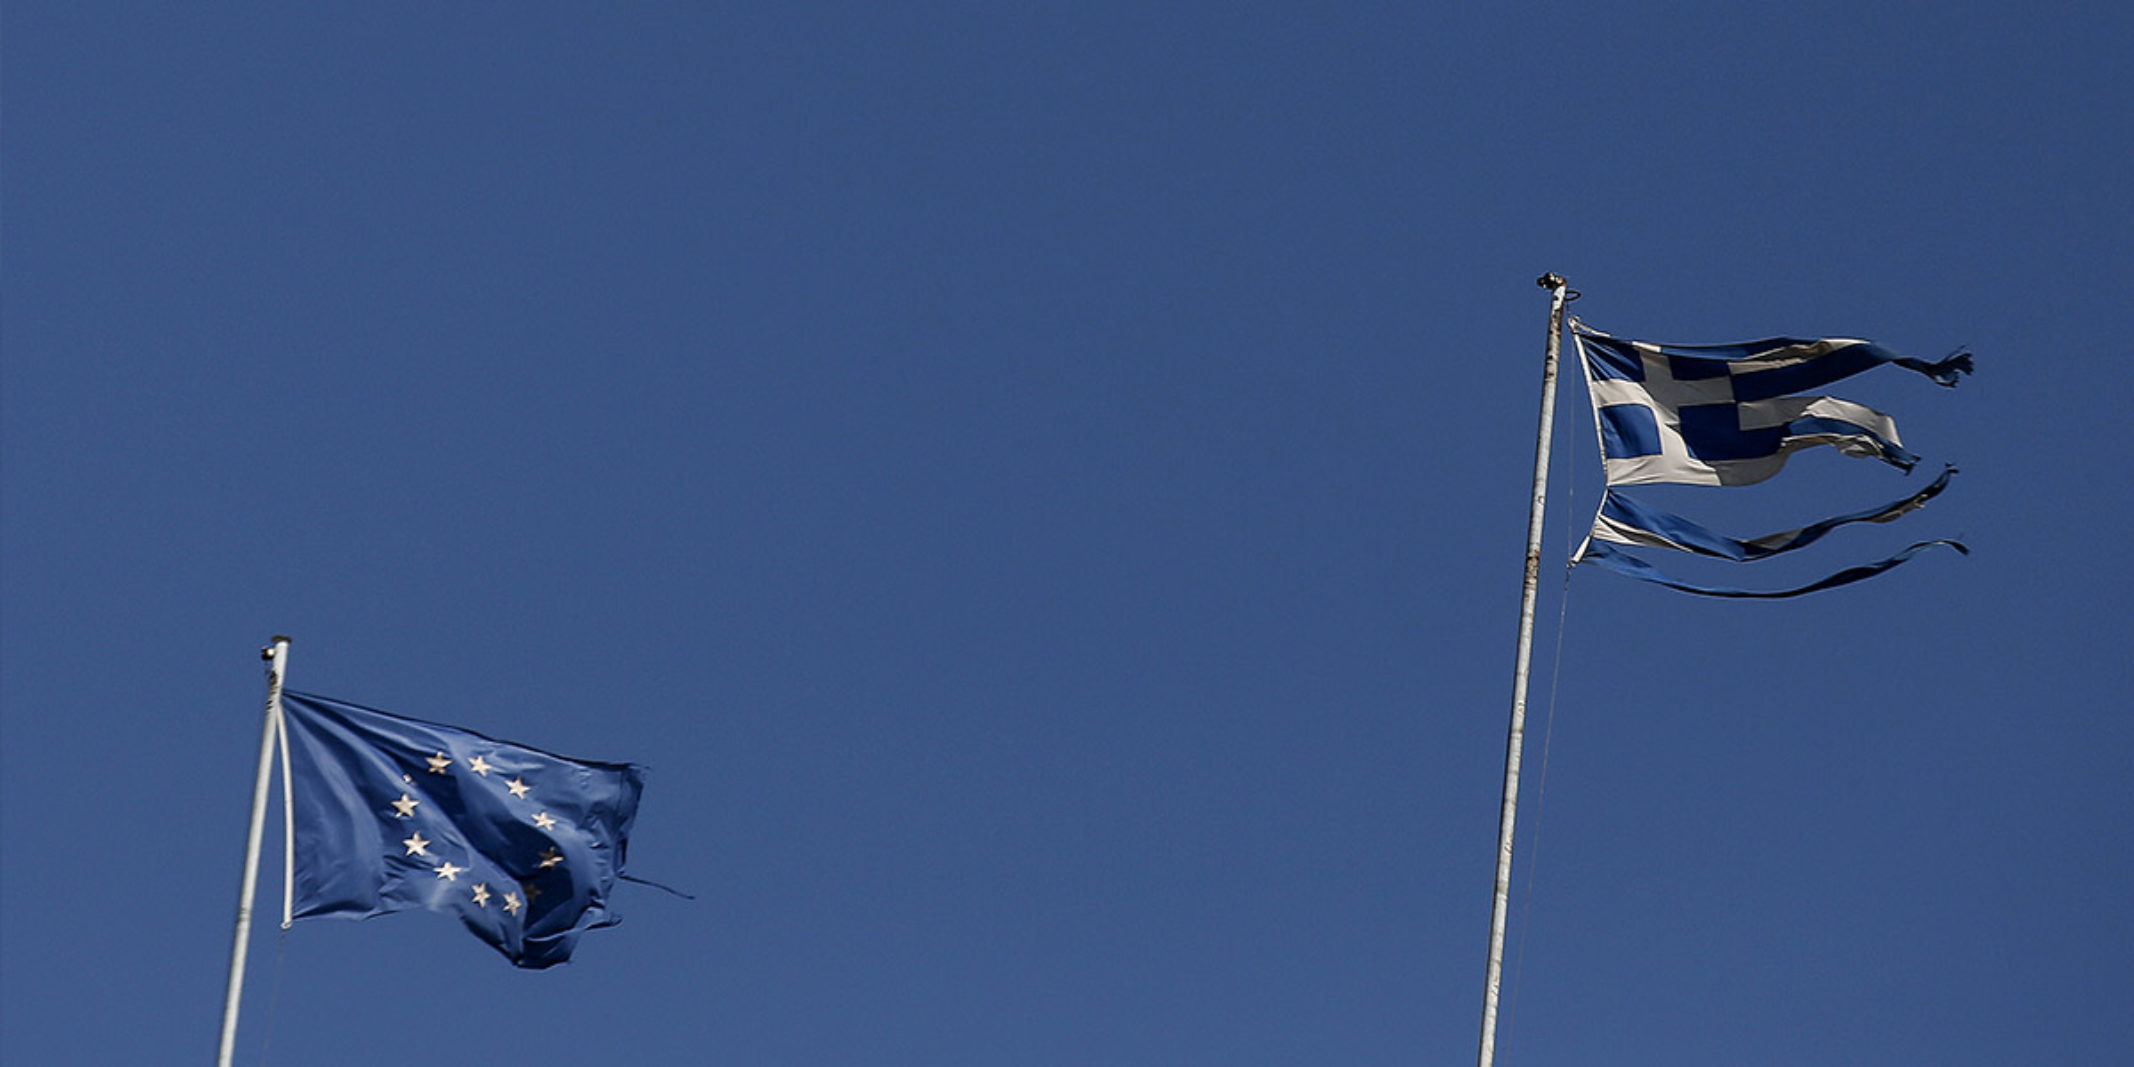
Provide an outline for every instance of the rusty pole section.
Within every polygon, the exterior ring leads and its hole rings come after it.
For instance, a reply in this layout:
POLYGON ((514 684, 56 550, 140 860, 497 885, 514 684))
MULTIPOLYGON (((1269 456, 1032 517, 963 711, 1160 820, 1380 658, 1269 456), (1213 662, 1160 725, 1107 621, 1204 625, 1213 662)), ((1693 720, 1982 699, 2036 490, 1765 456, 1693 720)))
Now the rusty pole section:
POLYGON ((1528 687, 1533 627, 1537 595, 1561 337, 1567 294, 1566 280, 1554 274, 1544 274, 1537 283, 1553 292, 1547 339, 1535 467, 1530 508, 1512 703, 1500 815, 1500 828, 1484 998, 1478 1067, 1491 1067, 1494 1053, 1512 864, 1515 819, 1528 687))

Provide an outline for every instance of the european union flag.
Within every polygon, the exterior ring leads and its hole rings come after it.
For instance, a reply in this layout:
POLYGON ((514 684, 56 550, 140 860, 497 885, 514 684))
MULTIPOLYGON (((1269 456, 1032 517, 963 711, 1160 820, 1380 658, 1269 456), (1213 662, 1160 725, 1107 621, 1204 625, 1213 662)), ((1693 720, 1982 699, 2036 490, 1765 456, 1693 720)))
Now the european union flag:
POLYGON ((332 916, 363 918, 413 908, 450 913, 520 967, 537 969, 568 961, 581 931, 617 923, 607 899, 621 871, 643 784, 642 767, 583 761, 318 696, 289 692, 283 698, 283 728, 289 744, 291 807, 294 824, 293 917, 332 916))

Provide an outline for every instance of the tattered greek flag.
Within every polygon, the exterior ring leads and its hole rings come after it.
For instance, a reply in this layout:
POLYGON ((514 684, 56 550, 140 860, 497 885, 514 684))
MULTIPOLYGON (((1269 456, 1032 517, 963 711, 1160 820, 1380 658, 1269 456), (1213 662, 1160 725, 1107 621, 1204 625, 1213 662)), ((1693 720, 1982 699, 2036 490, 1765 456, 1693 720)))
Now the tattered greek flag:
POLYGON ((1572 323, 1594 411, 1608 486, 1592 531, 1573 559, 1688 592, 1725 597, 1787 597, 1832 587, 1879 574, 1936 544, 1968 551, 1956 541, 1923 541, 1886 560, 1847 569, 1800 588, 1765 592, 1676 581, 1613 545, 1668 548, 1736 562, 1755 561, 1805 547, 1841 525, 1889 522, 1919 508, 1945 489, 1955 468, 1948 468, 1926 488, 1892 503, 1828 518, 1802 527, 1747 539, 1734 539, 1622 495, 1618 487, 1662 483, 1734 486, 1758 483, 1780 472, 1791 453, 1826 444, 1848 455, 1879 460, 1909 472, 1920 459, 1903 447, 1891 417, 1845 399, 1797 395, 1887 363, 1916 371, 1947 387, 1972 370, 1971 356, 1963 351, 1934 363, 1903 357, 1868 340, 1778 338, 1732 345, 1682 346, 1618 339, 1572 323))

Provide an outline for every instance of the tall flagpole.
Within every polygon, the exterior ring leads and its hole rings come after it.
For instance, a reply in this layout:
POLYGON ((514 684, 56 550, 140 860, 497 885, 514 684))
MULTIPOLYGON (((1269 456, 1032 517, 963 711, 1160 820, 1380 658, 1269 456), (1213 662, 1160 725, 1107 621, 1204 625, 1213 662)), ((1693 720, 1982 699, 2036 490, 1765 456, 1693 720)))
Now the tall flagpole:
POLYGON ((1538 586, 1561 335, 1567 296, 1566 280, 1552 273, 1537 279, 1540 286, 1553 291, 1546 347, 1536 455, 1530 509, 1512 702, 1500 814, 1500 827, 1478 1063, 1478 1067, 1491 1067, 1494 1055, 1513 852, 1514 829, 1528 686, 1531 645, 1538 586))
POLYGON ((241 884, 217 1067, 231 1067, 234 1049, 265 818, 273 762, 280 730, 282 689, 290 643, 288 636, 277 635, 260 654, 267 663, 267 691, 265 715, 241 884))

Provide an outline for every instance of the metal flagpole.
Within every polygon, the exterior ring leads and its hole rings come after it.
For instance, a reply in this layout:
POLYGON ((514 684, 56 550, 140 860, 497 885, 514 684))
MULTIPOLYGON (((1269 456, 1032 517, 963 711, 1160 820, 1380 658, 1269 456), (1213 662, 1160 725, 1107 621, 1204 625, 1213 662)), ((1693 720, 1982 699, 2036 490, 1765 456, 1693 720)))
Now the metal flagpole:
POLYGON ((1537 448, 1530 509, 1512 703, 1500 815, 1500 827, 1478 1063, 1478 1067, 1491 1067, 1494 1054, 1513 851, 1514 829, 1542 539, 1562 327, 1567 296, 1566 280, 1552 273, 1537 279, 1540 286, 1553 292, 1546 346, 1537 448))
POLYGON ((231 1067, 244 977, 270 778, 281 724, 281 694, 290 644, 288 636, 276 635, 261 654, 268 666, 266 708, 238 906, 217 1067, 231 1067))
MULTIPOLYGON (((274 710, 279 749, 282 809, 284 814, 284 841, 283 884, 281 930, 288 931, 293 923, 294 819, 288 733, 283 724, 277 689, 274 710)), ((280 663, 286 656, 286 644, 275 660, 280 663)))

